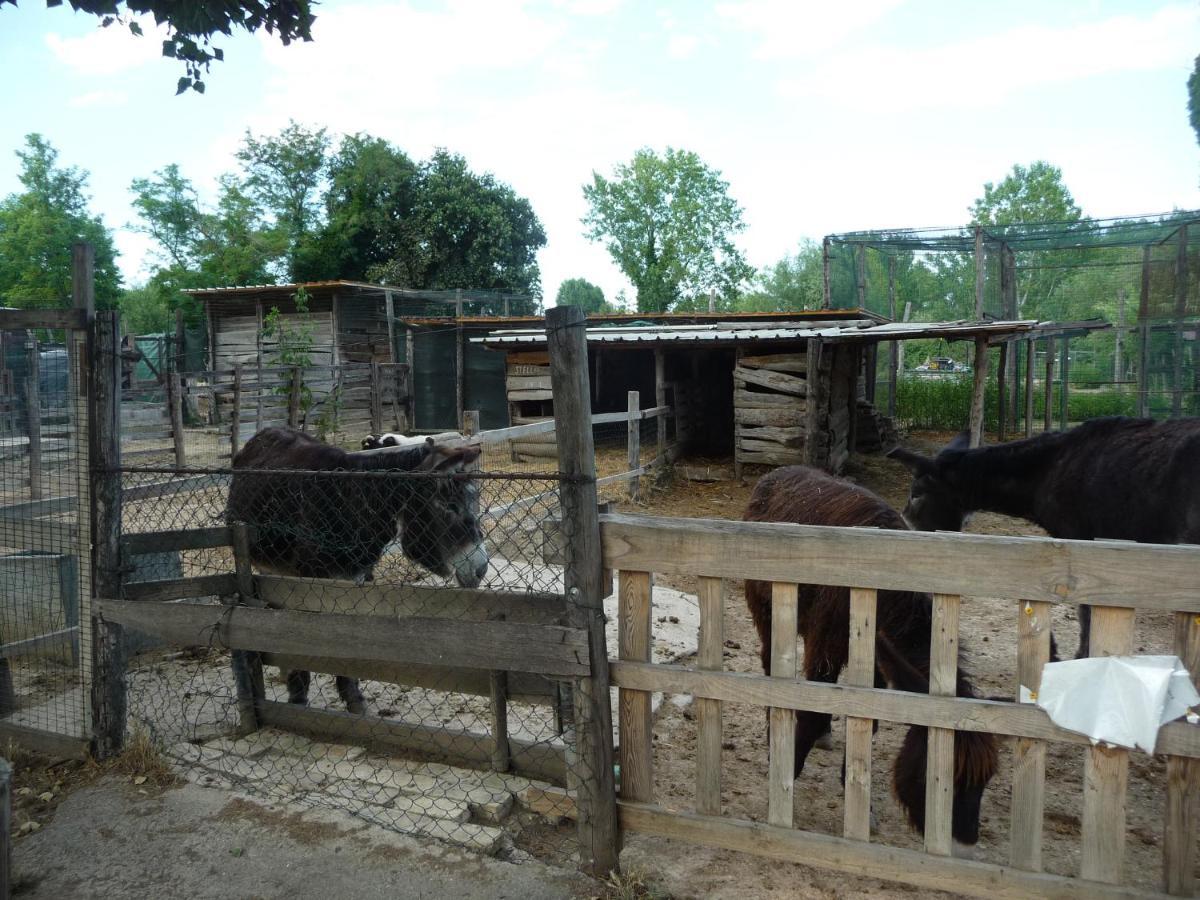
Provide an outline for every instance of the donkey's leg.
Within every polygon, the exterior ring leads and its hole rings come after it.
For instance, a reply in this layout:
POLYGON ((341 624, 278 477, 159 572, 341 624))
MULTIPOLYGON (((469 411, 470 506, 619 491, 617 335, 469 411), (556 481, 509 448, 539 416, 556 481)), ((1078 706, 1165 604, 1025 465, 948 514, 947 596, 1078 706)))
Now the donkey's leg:
MULTIPOLYGON (((838 641, 826 640, 824 636, 812 633, 817 629, 811 629, 804 634, 805 642, 804 665, 806 680, 835 684, 838 675, 845 664, 847 649, 845 644, 838 646, 838 641)), ((796 742, 795 775, 799 777, 811 748, 826 737, 831 747, 831 714, 801 711, 796 713, 796 742)))
POLYGON ((286 681, 288 692, 288 702, 293 704, 306 705, 308 701, 308 694, 311 678, 309 671, 292 670, 286 673, 286 681))
POLYGON ((355 714, 363 714, 365 710, 365 702, 359 687, 359 680, 339 675, 336 679, 337 690, 340 698, 346 705, 348 712, 355 714))
POLYGON ((1079 648, 1076 655, 1077 659, 1086 657, 1090 655, 1090 634, 1091 608, 1087 605, 1082 604, 1078 606, 1078 617, 1080 632, 1080 637, 1079 648))

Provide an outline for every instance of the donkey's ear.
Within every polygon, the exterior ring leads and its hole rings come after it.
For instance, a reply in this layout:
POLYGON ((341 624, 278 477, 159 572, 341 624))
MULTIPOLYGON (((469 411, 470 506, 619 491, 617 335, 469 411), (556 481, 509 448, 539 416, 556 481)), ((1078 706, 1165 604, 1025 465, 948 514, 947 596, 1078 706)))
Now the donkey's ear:
POLYGON ((431 454, 429 468, 434 471, 445 473, 457 472, 476 460, 481 455, 481 448, 477 446, 454 447, 436 446, 431 454))
POLYGON ((915 474, 920 474, 932 470, 934 465, 931 459, 901 447, 897 447, 886 453, 887 457, 898 461, 915 474))

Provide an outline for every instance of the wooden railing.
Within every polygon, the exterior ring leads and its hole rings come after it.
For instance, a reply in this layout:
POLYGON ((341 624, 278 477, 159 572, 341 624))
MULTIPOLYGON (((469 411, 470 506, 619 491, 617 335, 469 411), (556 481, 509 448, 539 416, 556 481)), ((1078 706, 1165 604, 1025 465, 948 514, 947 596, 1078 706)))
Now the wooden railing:
MULTIPOLYGON (((1053 603, 1091 603, 1093 655, 1132 654, 1134 607, 1176 613, 1176 652, 1195 675, 1200 667, 1200 548, 1135 544, 609 515, 600 517, 604 567, 620 570, 620 659, 610 660, 612 684, 620 688, 620 821, 624 828, 796 862, 986 897, 1043 895, 1105 897, 1142 895, 1120 884, 1125 836, 1125 801, 1129 751, 1097 745, 1057 726, 1035 705, 955 697, 960 598, 964 595, 1012 605, 1018 629, 1018 682, 1036 692, 1049 651, 1049 613, 1053 603), (1015 736, 1009 866, 950 858, 955 729, 1015 736), (870 843, 872 723, 876 719, 929 728, 924 853, 870 843), (793 829, 794 713, 797 709, 844 715, 847 721, 844 823, 842 837, 793 829), (875 606, 879 589, 923 591, 933 593, 929 696, 874 688, 875 606), (770 708, 768 825, 720 817, 721 703, 752 703, 770 708), (1047 742, 1086 744, 1080 877, 1045 874, 1040 866, 1047 742), (654 806, 650 703, 654 691, 689 694, 697 699, 696 803, 692 814, 654 806), (850 587, 849 663, 844 685, 819 683, 796 678, 797 584, 850 587), (724 579, 772 581, 772 676, 721 672, 724 579), (653 573, 699 576, 700 634, 697 666, 650 664, 650 587, 653 573)), ((1199 794, 1200 728, 1178 721, 1160 729, 1156 751, 1169 757, 1162 884, 1172 894, 1192 894, 1199 794)))

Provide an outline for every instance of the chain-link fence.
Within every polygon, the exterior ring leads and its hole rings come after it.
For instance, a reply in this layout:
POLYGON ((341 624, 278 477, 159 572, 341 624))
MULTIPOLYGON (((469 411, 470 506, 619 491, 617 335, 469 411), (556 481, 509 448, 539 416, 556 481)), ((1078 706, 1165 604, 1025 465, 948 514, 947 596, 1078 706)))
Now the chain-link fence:
POLYGON ((86 598, 90 595, 90 568, 88 518, 78 513, 88 508, 87 429, 88 404, 80 374, 83 340, 39 344, 32 330, 0 330, 0 721, 0 738, 19 736, 29 744, 49 749, 75 745, 77 753, 88 734, 88 682, 91 639, 86 598), (55 745, 54 738, 68 738, 68 743, 55 745))
POLYGON ((422 446, 352 455, 301 439, 300 448, 278 449, 257 470, 130 465, 122 469, 124 539, 142 561, 124 586, 125 597, 175 607, 171 627, 140 630, 127 621, 129 730, 148 734, 188 776, 202 782, 226 783, 298 806, 336 808, 400 831, 436 837, 486 852, 565 856, 574 852, 574 782, 583 776, 573 751, 572 675, 580 665, 563 663, 565 648, 578 641, 564 596, 558 474, 472 471, 482 462, 503 461, 498 448, 434 450, 422 446), (241 603, 289 611, 293 634, 265 631, 263 645, 224 627, 257 627, 241 603), (249 557, 240 560, 231 524, 247 528, 249 557))
MULTIPOLYGON (((1013 395, 1025 389, 1027 367, 1031 366, 1036 420, 1042 420, 1049 349, 1052 411, 1061 425, 1110 414, 1167 416, 1200 413, 1200 213, 1183 211, 1158 216, 1066 222, 930 229, 898 229, 833 235, 827 238, 830 305, 836 308, 860 306, 893 319, 926 322, 977 318, 977 246, 981 258, 983 315, 997 318, 1068 322, 1101 319, 1112 327, 1071 336, 1066 355, 1059 340, 1052 349, 1042 340, 1032 354, 1023 346, 1008 363, 1013 395), (1060 407, 1064 383, 1068 387, 1066 410, 1060 407)), ((958 410, 969 395, 969 344, 934 340, 905 341, 899 376, 897 416, 908 426, 940 427, 924 410, 946 409, 948 404, 930 395, 954 394, 951 407, 958 410)), ((880 354, 878 378, 887 381, 887 354, 880 354)), ((995 421, 996 403, 990 403, 989 416, 995 421)), ((1009 405, 1009 415, 1015 419, 1016 404, 1009 405)))

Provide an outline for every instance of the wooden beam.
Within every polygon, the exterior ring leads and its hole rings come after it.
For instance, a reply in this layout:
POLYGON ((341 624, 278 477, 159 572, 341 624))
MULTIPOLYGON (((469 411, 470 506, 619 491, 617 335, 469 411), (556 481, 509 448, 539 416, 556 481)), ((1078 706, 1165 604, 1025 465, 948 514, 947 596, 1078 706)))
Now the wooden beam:
POLYGON ((984 314, 985 260, 983 230, 981 226, 976 225, 974 229, 974 255, 975 277, 975 299, 974 318, 978 321, 983 320, 984 314))
POLYGON ((230 530, 227 526, 214 526, 205 528, 176 529, 152 532, 126 534, 120 539, 124 553, 131 555, 138 555, 178 550, 205 549, 232 545, 232 538, 230 530))
POLYGON ((1052 602, 1124 607, 1136 596, 1139 609, 1186 610, 1195 607, 1195 571, 1200 555, 1196 547, 1151 545, 1113 541, 1071 541, 1055 539, 818 526, 611 514, 601 517, 605 567, 671 574, 797 582, 838 586, 934 592, 990 597, 1021 597, 1052 602))
POLYGON ((1138 348, 1138 416, 1147 418, 1150 414, 1149 393, 1149 373, 1148 368, 1150 352, 1150 340, 1152 324, 1149 318, 1149 303, 1151 279, 1151 247, 1145 244, 1142 249, 1141 283, 1139 299, 1138 326, 1139 337, 1138 348))
MULTIPOLYGON (((1032 871, 1041 871, 1046 761, 1046 742, 1022 737, 1015 740, 1013 756, 1012 799, 1010 830, 1010 863, 1016 868, 1032 871)), ((1051 605, 1043 601, 1019 601, 1017 605, 1018 633, 1018 678, 1017 701, 1021 702, 1022 688, 1027 689, 1035 700, 1040 687, 1043 669, 1050 657, 1051 605)))
MULTIPOLYGON (((796 721, 795 711, 785 708, 770 708, 769 716, 768 822, 773 825, 790 828, 793 822, 796 721)), ((795 680, 797 673, 797 639, 798 585, 791 583, 773 582, 771 597, 771 679, 795 680)))
POLYGON ((432 665, 458 663, 468 656, 471 668, 511 670, 570 677, 587 672, 587 637, 581 630, 555 626, 534 626, 503 622, 459 622, 443 619, 411 617, 402 621, 376 616, 355 616, 240 607, 230 609, 209 605, 171 604, 102 600, 99 606, 107 619, 159 636, 171 643, 207 643, 210 634, 225 647, 269 652, 432 665), (471 647, 470 654, 463 654, 463 647, 471 647))
MULTIPOLYGON (((870 840, 872 744, 874 722, 870 719, 846 717, 845 797, 843 833, 846 838, 862 841, 870 840)), ((871 589, 852 588, 850 592, 850 625, 846 679, 848 684, 870 688, 874 682, 877 591, 871 589)))
POLYGON ((1025 340, 1026 350, 1025 387, 1024 394, 1024 437, 1031 437, 1033 433, 1034 405, 1034 377, 1036 341, 1032 338, 1025 340))
MULTIPOLYGON (((652 746, 653 728, 650 693, 622 688, 619 692, 619 761, 622 774, 620 796, 625 799, 641 802, 652 802, 654 794, 652 746)), ((619 656, 622 660, 649 663, 651 659, 651 601, 652 581, 650 573, 622 571, 619 575, 619 607, 618 614, 619 656)))
MULTIPOLYGON (((628 391, 627 396, 627 464, 630 472, 640 469, 640 420, 640 391, 628 391)), ((636 475, 629 479, 628 493, 630 500, 637 500, 639 492, 640 480, 636 475)))
MULTIPOLYGON (((940 856, 951 856, 955 766, 954 729, 934 726, 927 731, 927 758, 924 847, 927 853, 940 856)), ((929 691, 930 696, 956 696, 958 643, 960 597, 952 594, 933 594, 930 654, 929 691)))
MULTIPOLYGON (((428 754, 454 764, 483 768, 489 766, 494 749, 492 736, 444 725, 430 726, 265 700, 260 711, 263 724, 306 736, 316 741, 358 744, 371 751, 394 755, 399 751, 428 754)), ((512 774, 563 785, 565 776, 562 749, 545 742, 530 742, 511 737, 512 774)))
MULTIPOLYGON (((958 730, 1029 738, 1087 747, 1092 743, 1086 736, 1055 726, 1045 711, 1035 705, 955 697, 941 697, 897 691, 808 681, 765 678, 757 674, 701 671, 677 665, 628 663, 617 660, 610 661, 614 686, 710 698, 726 702, 807 711, 958 730)), ((1195 727, 1178 721, 1160 728, 1154 753, 1200 758, 1200 738, 1195 727)))
MULTIPOLYGON (((720 815, 721 805, 722 703, 718 700, 699 698, 695 701, 697 718, 696 779, 696 811, 702 814, 720 815)), ((723 618, 726 592, 724 580, 701 577, 698 581, 697 591, 700 619, 698 641, 697 666, 703 670, 721 671, 724 665, 723 658, 724 639, 723 618)))
POLYGON ((85 738, 59 734, 0 720, 0 741, 6 746, 11 743, 30 751, 54 758, 80 760, 88 760, 90 752, 89 743, 85 738))
MULTIPOLYGON (((1167 797, 1163 833, 1163 886, 1168 893, 1179 896, 1194 896, 1196 886, 1195 869, 1196 840, 1200 827, 1200 761, 1172 756, 1167 758, 1167 797)), ((1200 681, 1200 616, 1195 612, 1177 612, 1175 616, 1175 635, 1174 650, 1191 676, 1194 683, 1200 681)))
POLYGON ((133 602, 151 602, 222 595, 234 593, 237 589, 236 577, 231 573, 194 576, 178 579, 135 582, 124 585, 122 593, 125 600, 133 602))
POLYGON ((0 331, 10 331, 32 329, 72 329, 85 327, 87 320, 87 314, 76 308, 37 308, 33 309, 0 309, 0 331))
POLYGON ((977 447, 981 445, 983 437, 985 420, 985 403, 988 360, 988 345, 986 337, 976 337, 973 360, 973 383, 969 416, 970 447, 977 447))
POLYGON ((1054 337, 1046 337, 1045 342, 1046 349, 1045 360, 1044 398, 1043 425, 1043 432, 1051 431, 1053 424, 1053 388, 1054 376, 1055 342, 1054 337))
POLYGON ((757 855, 783 862, 836 870, 853 875, 900 881, 922 888, 997 900, 1025 900, 1033 895, 1080 900, 1129 900, 1156 897, 1153 893, 1054 875, 1023 872, 995 864, 934 856, 918 851, 849 840, 845 838, 751 822, 678 812, 622 801, 618 804, 622 828, 645 834, 669 838, 688 843, 757 855))
POLYGON ((567 563, 564 569, 564 585, 571 604, 573 624, 583 629, 588 640, 587 666, 574 685, 574 712, 577 759, 587 777, 576 782, 581 867, 591 875, 602 878, 619 868, 620 837, 616 817, 611 712, 603 604, 603 568, 598 520, 594 442, 591 415, 584 314, 578 306, 552 307, 546 314, 547 347, 552 377, 560 472, 570 477, 560 485, 560 502, 564 524, 572 538, 567 544, 567 563))

